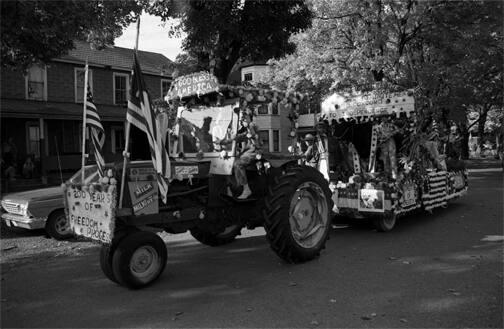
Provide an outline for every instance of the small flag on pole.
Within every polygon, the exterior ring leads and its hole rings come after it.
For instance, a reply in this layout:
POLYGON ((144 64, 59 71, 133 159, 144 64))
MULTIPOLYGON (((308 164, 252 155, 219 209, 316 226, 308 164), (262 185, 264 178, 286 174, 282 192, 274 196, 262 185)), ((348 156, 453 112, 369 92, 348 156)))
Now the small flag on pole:
POLYGON ((168 181, 170 177, 171 171, 169 156, 164 146, 162 132, 157 128, 156 121, 156 115, 151 105, 150 97, 145 86, 137 56, 136 52, 134 55, 134 62, 131 80, 130 96, 128 102, 127 117, 127 121, 134 125, 147 134, 153 165, 157 173, 157 180, 160 193, 165 204, 166 202, 166 197, 168 190, 168 181))
MULTIPOLYGON (((86 83, 87 88, 86 103, 86 123, 90 128, 91 142, 97 165, 100 176, 103 177, 105 164, 103 156, 103 147, 105 140, 105 133, 96 107, 93 102, 92 92, 87 80, 86 83)), ((86 77, 88 72, 88 66, 86 63, 86 77)))

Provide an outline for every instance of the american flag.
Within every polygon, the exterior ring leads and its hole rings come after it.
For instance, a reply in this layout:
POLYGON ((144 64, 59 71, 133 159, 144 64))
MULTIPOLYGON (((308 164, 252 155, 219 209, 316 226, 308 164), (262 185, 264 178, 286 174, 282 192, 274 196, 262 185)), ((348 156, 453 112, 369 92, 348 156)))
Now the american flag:
POLYGON ((156 115, 151 105, 150 97, 145 86, 137 56, 136 52, 134 55, 134 64, 131 79, 131 86, 126 119, 131 123, 146 133, 148 140, 153 164, 157 174, 157 180, 160 193, 165 204, 166 202, 166 197, 168 190, 168 181, 170 177, 171 171, 169 156, 164 146, 163 137, 156 121, 156 115))
MULTIPOLYGON (((103 156, 103 147, 105 140, 105 133, 96 107, 93 102, 92 92, 90 86, 86 80, 87 87, 86 104, 86 125, 89 125, 90 128, 91 142, 99 172, 100 176, 103 177, 105 164, 103 156)), ((88 65, 86 65, 86 75, 88 71, 88 65)))

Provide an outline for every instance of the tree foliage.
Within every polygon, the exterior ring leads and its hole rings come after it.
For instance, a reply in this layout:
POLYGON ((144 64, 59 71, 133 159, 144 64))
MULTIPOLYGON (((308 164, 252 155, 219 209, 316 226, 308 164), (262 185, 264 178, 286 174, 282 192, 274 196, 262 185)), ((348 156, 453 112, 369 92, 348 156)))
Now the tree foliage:
POLYGON ((263 0, 258 1, 244 0, 214 1, 191 0, 187 1, 153 1, 147 11, 166 20, 174 17, 180 19, 174 31, 181 29, 186 35, 182 48, 203 67, 214 73, 221 82, 225 82, 230 72, 239 59, 256 61, 277 58, 293 52, 295 48, 293 43, 288 40, 290 35, 309 27, 311 20, 311 13, 303 1, 299 0, 285 1, 263 0))
POLYGON ((137 2, 124 0, 120 1, 116 0, 112 1, 101 0, 87 1, 48 1, 36 0, 24 1, 19 0, 13 1, 1 1, 1 28, 2 32, 1 55, 2 66, 25 68, 34 62, 47 62, 52 58, 57 57, 72 49, 74 40, 86 40, 99 47, 109 44, 113 44, 113 40, 121 34, 123 28, 127 27, 141 10, 141 6, 137 2))
POLYGON ((292 37, 292 41, 297 45, 297 52, 282 59, 270 62, 274 68, 271 78, 271 83, 298 90, 310 84, 327 92, 337 90, 367 90, 381 88, 390 91, 416 88, 421 110, 443 116, 450 110, 464 120, 466 111, 477 106, 502 107, 503 64, 503 26, 502 3, 498 1, 427 1, 367 0, 347 1, 313 0, 310 5, 314 13, 314 21, 310 29, 292 37))

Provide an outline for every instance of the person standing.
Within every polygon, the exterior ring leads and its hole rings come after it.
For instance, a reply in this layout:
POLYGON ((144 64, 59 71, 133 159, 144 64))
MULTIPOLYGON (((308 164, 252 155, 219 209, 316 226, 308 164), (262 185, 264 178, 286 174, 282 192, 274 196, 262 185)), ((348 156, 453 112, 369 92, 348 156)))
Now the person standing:
POLYGON ((315 144, 315 139, 313 135, 308 133, 307 135, 306 133, 304 140, 307 148, 303 155, 304 156, 306 165, 316 168, 319 160, 320 155, 318 151, 317 147, 315 144))
POLYGON ((239 130, 235 139, 237 143, 241 144, 241 149, 239 155, 233 165, 235 177, 238 185, 243 186, 243 191, 236 199, 247 199, 252 193, 252 192, 249 186, 246 174, 246 168, 256 157, 260 148, 258 137, 257 125, 252 120, 253 118, 251 113, 243 113, 241 123, 242 128, 239 130))

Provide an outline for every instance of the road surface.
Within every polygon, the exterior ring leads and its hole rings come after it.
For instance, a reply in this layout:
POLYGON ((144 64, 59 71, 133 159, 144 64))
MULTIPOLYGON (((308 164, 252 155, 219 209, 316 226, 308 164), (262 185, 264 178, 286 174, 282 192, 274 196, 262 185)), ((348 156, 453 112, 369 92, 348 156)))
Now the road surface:
POLYGON ((66 327, 70 328, 137 327, 280 327, 284 328, 363 327, 445 327, 503 327, 503 177, 501 172, 471 174, 469 195, 432 214, 419 214, 402 220, 391 233, 379 233, 367 226, 333 228, 325 251, 318 260, 299 265, 284 264, 270 249, 261 230, 256 230, 227 246, 214 248, 201 245, 186 234, 168 242, 169 260, 165 271, 157 282, 143 290, 128 290, 107 280, 101 272, 98 262, 98 247, 91 244, 62 253, 51 251, 28 254, 24 257, 8 257, 10 251, 2 251, 1 327, 66 327))

